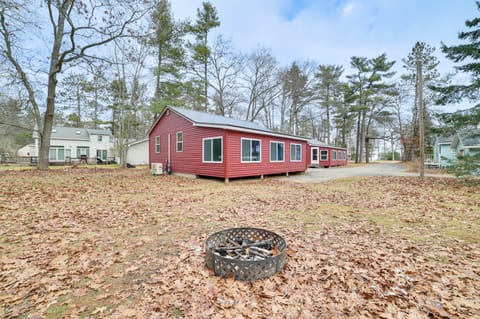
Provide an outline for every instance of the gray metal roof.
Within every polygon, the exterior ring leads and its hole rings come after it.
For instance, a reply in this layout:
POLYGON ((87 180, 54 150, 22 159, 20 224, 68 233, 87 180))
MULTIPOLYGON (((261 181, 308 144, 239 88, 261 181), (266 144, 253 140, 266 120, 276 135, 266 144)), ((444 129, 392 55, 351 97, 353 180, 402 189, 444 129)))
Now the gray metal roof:
POLYGON ((479 147, 480 145, 480 129, 476 129, 476 130, 465 131, 460 133, 459 134, 460 137, 464 146, 467 147, 479 147))
POLYGON ((52 129, 51 139, 56 139, 71 140, 90 141, 90 135, 111 135, 109 131, 100 129, 90 129, 82 128, 68 127, 54 126, 52 129))
POLYGON ((329 145, 323 142, 317 140, 311 139, 309 139, 308 142, 309 145, 314 146, 322 146, 326 147, 329 146, 329 145))
POLYGON ((436 136, 435 140, 436 144, 448 144, 452 143, 453 139, 453 136, 436 136))
POLYGON ((259 124, 253 122, 229 118, 222 116, 214 114, 185 109, 174 107, 169 107, 170 109, 188 119, 192 122, 196 124, 235 127, 248 129, 265 132, 274 133, 273 131, 259 124))
POLYGON ((346 148, 338 146, 330 145, 326 143, 316 140, 313 139, 309 139, 308 142, 309 145, 316 147, 326 147, 338 149, 346 150, 346 148))
POLYGON ((110 136, 111 134, 109 130, 99 129, 94 129, 86 128, 88 134, 93 135, 99 135, 110 136))

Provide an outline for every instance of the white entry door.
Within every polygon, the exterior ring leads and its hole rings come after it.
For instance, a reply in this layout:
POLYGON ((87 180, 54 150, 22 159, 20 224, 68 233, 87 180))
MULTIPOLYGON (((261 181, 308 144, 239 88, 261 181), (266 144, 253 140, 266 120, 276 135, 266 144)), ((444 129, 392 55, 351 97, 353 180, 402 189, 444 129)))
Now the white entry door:
POLYGON ((312 147, 311 150, 311 165, 319 165, 319 148, 317 147, 312 147))

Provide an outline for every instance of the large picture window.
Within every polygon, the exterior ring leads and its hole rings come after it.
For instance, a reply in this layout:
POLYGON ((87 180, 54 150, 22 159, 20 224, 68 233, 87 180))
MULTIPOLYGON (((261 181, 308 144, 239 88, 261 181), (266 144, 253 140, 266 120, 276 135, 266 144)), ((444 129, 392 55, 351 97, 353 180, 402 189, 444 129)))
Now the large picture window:
POLYGON ((160 153, 160 136, 155 136, 155 153, 160 153))
POLYGON ((320 153, 320 160, 323 161, 329 160, 328 159, 328 150, 321 150, 320 153))
POLYGON ((291 144, 290 147, 290 160, 294 162, 295 161, 300 161, 302 160, 301 149, 301 144, 291 144))
POLYGON ((82 156, 82 155, 87 157, 88 158, 90 157, 89 148, 90 147, 77 147, 77 158, 81 158, 82 156))
POLYGON ((179 152, 183 152, 183 132, 177 132, 176 135, 176 151, 179 152))
POLYGON ((283 162, 284 160, 284 143, 282 142, 270 142, 270 161, 273 162, 283 162))
POLYGON ((62 146, 50 146, 49 155, 49 160, 52 161, 64 161, 65 159, 64 151, 64 147, 62 146))
POLYGON ((241 161, 244 162, 260 162, 261 160, 261 141, 259 140, 250 139, 242 138, 241 141, 241 161))
POLYGON ((208 162, 221 163, 222 161, 223 155, 223 142, 222 144, 223 138, 221 137, 216 137, 212 138, 207 138, 203 139, 203 162, 208 162))

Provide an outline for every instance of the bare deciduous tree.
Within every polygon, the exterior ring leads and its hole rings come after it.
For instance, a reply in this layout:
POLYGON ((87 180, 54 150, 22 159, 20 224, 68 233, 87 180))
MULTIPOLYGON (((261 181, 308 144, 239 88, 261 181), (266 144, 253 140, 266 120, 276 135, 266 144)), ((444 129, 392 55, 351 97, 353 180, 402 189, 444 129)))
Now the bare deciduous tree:
POLYGON ((210 80, 208 83, 211 89, 215 92, 211 98, 215 107, 215 112, 223 116, 232 116, 234 106, 238 104, 240 97, 238 78, 242 67, 242 58, 234 53, 231 43, 223 39, 220 35, 213 44, 209 59, 211 67, 208 72, 210 80))
POLYGON ((148 11, 143 1, 138 0, 100 1, 94 1, 48 0, 44 2, 36 1, 32 5, 31 1, 20 0, 16 1, 4 1, 0 10, 0 39, 1 53, 12 66, 28 93, 30 103, 34 109, 36 122, 39 129, 40 144, 38 168, 42 170, 48 169, 49 163, 49 151, 51 134, 55 113, 55 107, 58 79, 65 67, 73 63, 80 63, 85 60, 99 58, 99 50, 93 50, 105 45, 118 38, 133 35, 130 26, 143 17, 148 11), (34 79, 28 64, 29 57, 23 56, 21 44, 25 42, 26 34, 31 35, 38 34, 50 48, 48 55, 48 62, 45 71, 47 75, 46 81, 47 94, 43 119, 38 95, 33 84, 34 79), (36 26, 31 22, 32 11, 37 12, 39 21, 36 26), (46 26, 51 27, 48 31, 46 26))
POLYGON ((277 74, 277 61, 268 49, 262 48, 256 50, 247 57, 243 74, 244 90, 245 94, 246 108, 245 119, 251 121, 255 121, 264 108, 268 107, 279 94, 279 90, 278 89, 280 85, 277 74))

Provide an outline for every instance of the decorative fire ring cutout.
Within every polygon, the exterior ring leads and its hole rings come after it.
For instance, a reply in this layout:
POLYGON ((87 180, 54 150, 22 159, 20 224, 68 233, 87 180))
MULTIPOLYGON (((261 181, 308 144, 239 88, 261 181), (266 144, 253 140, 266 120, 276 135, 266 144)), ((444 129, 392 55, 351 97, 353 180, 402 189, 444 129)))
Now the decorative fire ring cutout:
POLYGON ((206 241, 206 263, 207 267, 214 270, 215 275, 227 278, 232 278, 243 281, 252 281, 266 278, 281 270, 285 264, 286 260, 286 251, 287 245, 284 239, 276 233, 267 230, 255 228, 231 228, 213 234, 208 237, 206 241))

